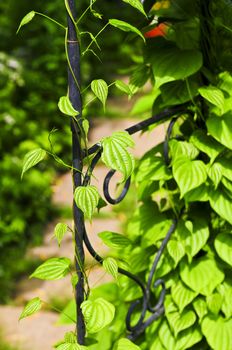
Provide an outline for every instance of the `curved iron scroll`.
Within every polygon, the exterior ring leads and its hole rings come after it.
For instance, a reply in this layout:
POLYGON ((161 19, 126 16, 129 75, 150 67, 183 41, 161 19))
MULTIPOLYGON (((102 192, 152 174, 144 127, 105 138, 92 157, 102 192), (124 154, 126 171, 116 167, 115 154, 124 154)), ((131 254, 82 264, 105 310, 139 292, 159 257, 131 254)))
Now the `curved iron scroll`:
MULTIPOLYGON (((126 276, 135 282, 140 288, 142 292, 142 297, 131 304, 126 317, 126 325, 128 333, 128 339, 135 340, 149 325, 160 317, 164 312, 164 303, 166 291, 164 279, 157 279, 154 283, 154 278, 157 266, 168 242, 177 225, 178 219, 175 214, 171 225, 160 247, 156 253, 148 278, 147 283, 143 282, 140 278, 130 272, 119 267, 118 272, 126 276), (157 289, 161 286, 161 290, 157 301, 155 305, 152 305, 151 299, 154 299, 154 294, 153 289, 157 289), (140 317, 134 325, 132 321, 132 317, 135 311, 140 307, 140 317), (149 311, 150 316, 146 317, 149 311)), ((149 126, 158 122, 167 120, 171 118, 165 139, 164 146, 164 158, 167 165, 169 164, 168 151, 168 142, 174 125, 179 115, 190 114, 192 113, 187 109, 187 105, 185 104, 164 111, 126 129, 129 134, 133 134, 137 132, 145 129, 149 126)), ((102 151, 101 144, 97 143, 87 150, 83 150, 83 157, 87 157, 87 155, 95 154, 88 168, 83 181, 82 186, 87 186, 90 182, 92 173, 101 157, 102 151)), ((116 199, 112 198, 109 192, 109 184, 116 171, 112 169, 109 171, 104 180, 103 186, 103 190, 105 198, 110 204, 116 204, 122 201, 129 189, 130 185, 130 178, 128 178, 124 185, 122 192, 116 199)), ((98 263, 102 264, 103 258, 96 252, 92 246, 85 228, 84 229, 84 242, 89 252, 98 263)))

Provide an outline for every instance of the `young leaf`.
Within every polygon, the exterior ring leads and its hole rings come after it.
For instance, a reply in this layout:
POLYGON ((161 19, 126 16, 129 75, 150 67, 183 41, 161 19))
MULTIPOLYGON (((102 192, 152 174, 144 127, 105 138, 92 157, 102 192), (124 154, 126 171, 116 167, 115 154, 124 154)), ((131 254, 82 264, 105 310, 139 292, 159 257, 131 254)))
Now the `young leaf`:
POLYGON ((105 107, 108 94, 108 86, 106 82, 102 79, 97 79, 99 80, 93 80, 91 83, 91 88, 93 92, 100 101, 102 102, 104 110, 105 110, 105 107))
POLYGON ((144 10, 142 3, 138 0, 123 0, 124 2, 129 4, 133 7, 137 9, 139 11, 146 17, 147 17, 147 16, 144 10))
POLYGON ((103 260, 103 266, 105 270, 115 278, 116 281, 118 278, 118 266, 117 261, 113 258, 109 257, 103 260))
POLYGON ((125 338, 121 338, 117 343, 116 349, 114 350, 140 350, 140 347, 139 347, 133 343, 129 340, 125 338))
POLYGON ((218 235, 217 236, 214 243, 216 251, 220 258, 231 266, 232 266, 232 235, 230 234, 222 233, 218 235))
POLYGON ((58 243, 59 247, 62 240, 68 229, 68 225, 64 223, 58 223, 55 227, 54 233, 56 238, 57 238, 58 243))
POLYGON ((116 19, 109 19, 109 24, 123 31, 128 32, 132 32, 136 34, 142 38, 145 43, 145 39, 142 33, 135 27, 126 22, 116 19))
POLYGON ((97 333, 101 330, 106 326, 111 323, 114 317, 115 313, 115 307, 110 303, 102 298, 97 298, 97 299, 93 301, 89 300, 85 301, 81 304, 81 308, 83 313, 86 324, 87 331, 90 333, 97 333))
POLYGON ((36 13, 34 12, 36 11, 32 11, 30 12, 26 15, 25 15, 21 21, 16 33, 17 35, 19 31, 20 31, 21 27, 25 25, 31 21, 34 17, 36 13))
POLYGON ((126 147, 131 147, 134 143, 133 139, 129 135, 127 132, 114 132, 111 137, 103 138, 101 142, 103 147, 102 157, 102 161, 109 167, 115 170, 117 170, 123 174, 123 180, 125 180, 132 174, 134 167, 134 157, 127 151, 126 147))
POLYGON ((97 188, 94 186, 90 185, 88 186, 81 186, 76 188, 74 195, 74 197, 77 207, 81 209, 88 219, 91 219, 94 211, 98 204, 99 199, 100 197, 97 188))
POLYGON ((57 280, 62 278, 66 276, 68 273, 70 269, 71 261, 67 258, 50 258, 43 263, 34 271, 30 277, 31 278, 36 278, 44 280, 57 280))
POLYGON ((199 90, 198 90, 201 96, 208 101, 219 108, 223 114, 224 106, 224 96, 222 91, 216 87, 212 86, 206 86, 199 88, 199 90))
POLYGON ((40 310, 42 306, 42 302, 39 297, 35 297, 26 304, 19 318, 19 320, 20 320, 31 315, 40 310))
POLYGON ((132 242, 126 237, 124 235, 108 231, 102 231, 104 232, 100 232, 98 235, 107 246, 111 248, 119 249, 128 247, 132 242))
POLYGON ((27 153, 24 158, 23 163, 22 171, 21 176, 21 180, 23 177, 24 173, 32 167, 39 163, 39 162, 43 160, 46 155, 46 151, 40 148, 33 150, 27 153))
POLYGON ((202 331, 207 340, 207 341, 209 345, 212 349, 218 349, 228 350, 232 349, 232 331, 231 333, 232 325, 232 319, 228 320, 224 320, 221 316, 214 317, 216 316, 205 316, 202 322, 202 331))
POLYGON ((205 165, 202 161, 198 160, 192 161, 186 157, 179 157, 178 160, 174 162, 173 167, 173 175, 179 187, 181 194, 181 198, 188 192, 193 189, 199 186, 205 182, 207 178, 206 166, 205 165))
POLYGON ((64 114, 74 117, 78 115, 80 113, 76 110, 75 110, 68 96, 63 96, 59 98, 58 106, 59 110, 64 114))

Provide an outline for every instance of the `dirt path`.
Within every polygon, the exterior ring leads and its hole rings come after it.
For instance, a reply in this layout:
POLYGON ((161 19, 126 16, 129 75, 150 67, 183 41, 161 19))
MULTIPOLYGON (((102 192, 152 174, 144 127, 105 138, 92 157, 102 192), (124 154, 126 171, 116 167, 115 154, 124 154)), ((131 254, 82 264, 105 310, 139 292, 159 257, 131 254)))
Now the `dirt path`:
MULTIPOLYGON (((38 295, 43 300, 49 301, 60 295, 65 299, 72 298, 72 289, 68 277, 61 280, 51 282, 25 279, 19 283, 16 302, 18 306, 0 306, 0 328, 3 330, 6 341, 22 350, 51 350, 53 344, 62 338, 65 331, 70 330, 71 327, 55 326, 58 316, 55 312, 42 311, 25 320, 18 322, 18 318, 22 310, 22 305, 27 301, 38 295)), ((43 245, 33 248, 28 251, 28 255, 45 260, 50 257, 65 256, 73 259, 73 246, 71 236, 66 236, 60 248, 57 245, 56 241, 52 238, 55 226, 58 221, 49 223, 45 233, 43 245)), ((112 211, 110 206, 102 210, 106 218, 98 218, 93 220, 92 224, 87 223, 87 229, 93 245, 99 253, 103 255, 107 254, 107 249, 100 240, 96 234, 102 231, 107 230, 117 232, 121 232, 121 225, 120 221, 112 211)), ((91 137, 92 145, 103 137, 109 135, 114 131, 122 130, 137 122, 134 120, 115 120, 101 119, 94 122, 91 137)), ((72 181, 69 173, 57 179, 53 188, 54 192, 53 199, 54 205, 65 206, 70 206, 72 202, 72 181)), ((136 157, 138 157, 145 153, 151 146, 157 144, 163 139, 164 131, 165 126, 158 126, 152 133, 144 135, 133 135, 137 146, 133 152, 136 157)), ((111 278, 98 266, 91 269, 89 274, 90 286, 92 287, 109 280, 111 278)), ((92 183, 98 187, 101 194, 103 180, 108 170, 104 166, 100 165, 96 169, 95 174, 95 178, 92 183)), ((90 266, 95 262, 86 251, 86 257, 87 265, 90 266)), ((72 226, 71 220, 66 220, 68 224, 72 226)), ((115 178, 112 182, 113 187, 117 180, 115 178)))

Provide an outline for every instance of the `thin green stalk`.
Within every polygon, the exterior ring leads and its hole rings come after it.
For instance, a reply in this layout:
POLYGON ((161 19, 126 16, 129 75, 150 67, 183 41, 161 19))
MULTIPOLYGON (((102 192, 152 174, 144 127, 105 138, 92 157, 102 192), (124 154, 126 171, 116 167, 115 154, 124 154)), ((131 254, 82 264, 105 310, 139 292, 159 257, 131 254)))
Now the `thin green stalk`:
POLYGON ((95 41, 98 36, 104 31, 109 24, 109 21, 96 35, 92 41, 90 43, 82 54, 84 56, 85 54, 89 49, 95 41))
POLYGON ((57 21, 50 17, 42 13, 38 12, 35 11, 35 14, 39 15, 46 18, 47 19, 61 27, 65 30, 66 30, 66 27, 57 21))

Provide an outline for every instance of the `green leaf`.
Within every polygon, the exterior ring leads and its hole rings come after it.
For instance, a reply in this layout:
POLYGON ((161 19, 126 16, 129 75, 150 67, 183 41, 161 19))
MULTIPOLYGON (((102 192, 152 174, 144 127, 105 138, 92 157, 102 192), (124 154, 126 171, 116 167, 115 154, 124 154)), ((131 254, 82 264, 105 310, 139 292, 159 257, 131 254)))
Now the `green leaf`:
POLYGON ((89 300, 85 301, 81 304, 81 308, 83 313, 86 324, 87 331, 90 333, 97 333, 101 330, 106 326, 111 323, 114 317, 115 313, 115 307, 110 303, 102 298, 99 298, 93 301, 89 300))
POLYGON ((57 323, 59 325, 63 325, 72 324, 72 325, 76 323, 76 303, 74 299, 71 299, 62 311, 59 316, 57 323))
POLYGON ((193 291, 186 286, 180 281, 179 280, 177 284, 173 284, 171 290, 172 299, 173 299, 175 303, 178 307, 180 311, 181 313, 187 305, 191 303, 193 299, 197 296, 197 293, 193 291))
POLYGON ((21 176, 21 180, 23 177, 24 173, 37 164, 43 160, 46 155, 46 151, 40 148, 37 148, 27 153, 24 158, 23 163, 22 171, 21 176))
POLYGON ((132 242, 126 237, 124 235, 108 231, 102 231, 104 232, 100 232, 98 235, 107 246, 112 248, 119 249, 128 247, 132 242))
POLYGON ((104 111, 108 94, 108 86, 106 82, 102 79, 97 79, 99 80, 93 80, 91 83, 91 88, 93 92, 96 96, 101 102, 103 105, 104 111))
POLYGON ((205 86, 198 89, 198 90, 201 96, 212 104, 218 107, 221 111, 222 114, 224 110, 224 104, 225 104, 223 92, 219 89, 217 87, 211 86, 205 86))
POLYGON ((210 158, 210 162, 213 163, 215 159, 224 149, 224 147, 210 136, 206 135, 203 130, 196 130, 192 135, 190 139, 190 143, 191 142, 201 151, 207 154, 210 158))
POLYGON ((211 191, 210 194, 210 204, 213 210, 220 216, 231 224, 232 224, 232 215, 231 217, 232 209, 232 204, 231 199, 223 192, 220 190, 215 191, 211 191))
POLYGON ((58 106, 59 110, 64 114, 74 117, 78 115, 80 113, 76 110, 75 110, 68 96, 63 96, 59 98, 58 106))
POLYGON ((124 2, 129 4, 133 7, 137 9, 139 11, 146 17, 147 17, 147 16, 144 10, 142 3, 138 0, 123 0, 124 2))
POLYGON ((182 243, 175 240, 170 240, 168 243, 167 247, 169 255, 172 257, 175 262, 175 266, 177 266, 177 265, 182 258, 185 254, 185 250, 183 245, 182 243))
POLYGON ((145 39, 141 31, 140 31, 135 27, 128 23, 127 22, 116 19, 109 19, 109 24, 123 31, 128 32, 132 32, 136 34, 142 38, 145 43, 145 39))
POLYGON ((213 136, 217 141, 231 150, 232 150, 232 115, 230 112, 220 117, 214 116, 209 117, 206 123, 207 125, 208 130, 209 134, 213 136))
POLYGON ((189 261, 191 261, 191 258, 198 254, 200 250, 204 247, 209 237, 209 232, 208 223, 207 221, 203 219, 198 217, 197 219, 194 219, 193 224, 193 231, 191 232, 187 229, 186 231, 186 226, 182 223, 184 222, 179 222, 178 228, 177 231, 181 241, 184 245, 185 247, 185 251, 186 251, 189 258, 189 261))
POLYGON ((58 350, 87 350, 87 347, 80 345, 77 342, 76 336, 73 332, 69 332, 65 334, 64 341, 62 341, 55 345, 55 348, 58 350))
POLYGON ((215 317, 211 316, 205 316, 202 322, 202 331, 207 340, 208 343, 211 348, 217 350, 231 350, 232 348, 232 331, 231 333, 232 325, 232 319, 228 320, 224 320, 223 318, 219 316, 215 317))
POLYGON ((102 157, 102 161, 109 167, 115 170, 117 170, 123 174, 123 181, 127 179, 132 173, 134 168, 134 157, 127 151, 126 147, 132 147, 134 144, 134 142, 127 132, 115 132, 109 137, 103 138, 101 142, 103 147, 102 157))
POLYGON ((207 172, 209 177, 212 181, 214 184, 216 190, 222 178, 223 174, 222 172, 222 168, 220 164, 218 163, 214 163, 214 164, 208 167, 207 168, 207 172))
POLYGON ((196 260, 191 264, 189 265, 183 262, 180 266, 180 275, 183 282, 190 288, 194 291, 201 294, 206 295, 211 294, 216 287, 224 280, 224 274, 218 267, 215 261, 205 257, 200 259, 196 260))
POLYGON ((155 78, 156 86, 158 88, 162 85, 166 83, 171 81, 183 79, 193 74, 199 70, 202 66, 203 62, 202 55, 199 51, 195 50, 182 50, 172 45, 168 46, 166 44, 162 47, 154 47, 151 58, 152 67, 155 78))
POLYGON ((218 315, 219 311, 221 310, 223 299, 222 295, 218 294, 220 293, 217 293, 207 296, 207 305, 210 311, 211 312, 216 315, 218 315))
POLYGON ((124 81, 116 80, 115 85, 119 90, 125 93, 129 96, 131 97, 133 94, 133 93, 128 85, 123 82, 124 81))
POLYGON ((202 338, 202 334, 198 328, 191 328, 183 331, 178 335, 176 339, 174 337, 166 321, 164 321, 161 326, 159 330, 159 337, 166 350, 184 350, 190 348, 195 344, 199 342, 202 338))
POLYGON ((231 181, 232 181, 232 159, 226 159, 225 157, 223 158, 218 159, 217 163, 222 167, 222 172, 224 177, 231 181))
POLYGON ((97 188, 94 186, 91 185, 87 186, 83 186, 77 187, 74 193, 74 197, 77 207, 81 209, 86 216, 87 218, 91 219, 94 211, 98 204, 99 200, 100 197, 97 188))
POLYGON ((180 190, 181 196, 182 199, 186 193, 195 188, 206 182, 207 176, 206 168, 205 164, 201 161, 199 160, 191 161, 189 158, 185 157, 179 157, 178 160, 173 163, 173 175, 177 183, 180 190))
POLYGON ((198 316, 200 321, 201 321, 204 316, 208 313, 206 302, 201 298, 198 298, 193 302, 193 306, 198 316))
POLYGON ((218 235, 217 234, 216 240, 215 238, 214 244, 216 251, 220 258, 231 266, 232 266, 232 235, 230 234, 222 233, 218 235))
POLYGON ((125 338, 121 338, 117 343, 116 348, 115 350, 140 350, 140 347, 139 347, 133 343, 129 340, 125 338))
POLYGON ((26 15, 25 15, 21 21, 16 33, 16 34, 20 31, 21 27, 25 25, 31 21, 34 17, 36 13, 35 11, 32 11, 30 12, 26 15))
POLYGON ((172 139, 169 143, 170 150, 172 161, 175 162, 178 158, 182 157, 186 157, 192 160, 196 158, 198 156, 199 152, 197 148, 192 144, 188 142, 184 141, 179 141, 172 139))
POLYGON ((175 337, 177 337, 178 333, 190 327, 194 324, 196 320, 196 316, 194 312, 190 310, 188 311, 184 311, 180 314, 181 313, 177 312, 166 313, 166 316, 170 327, 173 331, 175 337))
POLYGON ((118 266, 117 261, 113 258, 109 257, 103 260, 103 266, 105 270, 117 280, 118 278, 118 266))
POLYGON ((144 157, 143 157, 139 163, 135 178, 137 182, 141 182, 147 179, 155 181, 162 180, 167 180, 171 178, 171 173, 167 166, 166 165, 162 157, 155 156, 154 154, 148 155, 144 157))
POLYGON ((35 297, 26 304, 19 318, 19 320, 20 320, 29 316, 30 316, 40 310, 42 306, 42 302, 40 298, 39 297, 35 297))
POLYGON ((68 225, 64 223, 58 223, 55 227, 54 233, 56 238, 57 238, 58 243, 59 247, 62 240, 68 229, 68 225))
POLYGON ((232 296, 232 288, 231 283, 225 282, 224 283, 218 286, 217 289, 220 294, 223 298, 222 305, 221 309, 224 314, 226 318, 230 318, 232 315, 232 302, 231 304, 232 296))
POLYGON ((57 280, 62 278, 66 276, 70 270, 71 261, 67 258, 52 258, 47 260, 43 263, 34 271, 30 277, 31 279, 32 277, 44 280, 57 280))

